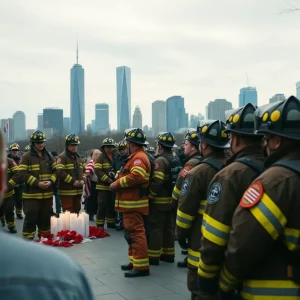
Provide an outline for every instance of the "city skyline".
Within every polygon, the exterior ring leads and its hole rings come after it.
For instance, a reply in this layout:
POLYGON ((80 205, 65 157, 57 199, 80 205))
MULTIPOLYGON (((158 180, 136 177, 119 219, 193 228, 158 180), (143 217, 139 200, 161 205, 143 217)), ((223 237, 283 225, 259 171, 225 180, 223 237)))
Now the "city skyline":
POLYGON ((116 66, 129 65, 132 70, 132 100, 131 107, 140 106, 145 124, 151 124, 151 102, 157 99, 166 99, 171 95, 182 95, 185 99, 185 110, 191 115, 195 110, 204 114, 206 105, 214 99, 225 98, 232 102, 234 108, 238 105, 238 90, 245 85, 255 86, 259 93, 259 105, 267 104, 271 96, 277 93, 284 93, 287 97, 295 92, 295 83, 300 80, 300 59, 298 52, 300 40, 296 38, 299 25, 299 13, 279 14, 287 5, 284 0, 250 1, 246 3, 234 0, 227 3, 220 1, 192 1, 188 5, 180 1, 175 6, 168 0, 161 2, 142 3, 134 0, 129 3, 116 2, 120 8, 116 10, 116 3, 102 3, 92 0, 92 5, 67 0, 60 3, 58 15, 57 6, 54 2, 41 3, 37 1, 32 2, 12 1, 0 4, 1 17, 0 23, 5 32, 2 36, 2 46, 0 50, 0 63, 4 71, 0 75, 1 100, 8 104, 0 111, 0 118, 10 118, 15 111, 22 110, 26 114, 27 128, 36 128, 37 113, 42 111, 43 107, 52 106, 63 108, 65 116, 70 116, 70 103, 69 70, 74 62, 74 52, 77 37, 80 43, 80 62, 86 71, 85 88, 86 124, 94 118, 94 104, 101 102, 109 103, 110 109, 110 121, 112 129, 117 127, 116 104, 115 71, 116 66), (22 21, 22 28, 15 26, 22 21), (116 26, 117 19, 122 26, 116 26), (281 36, 281 43, 276 39, 281 36), (246 71, 248 75, 249 85, 247 82, 246 71))

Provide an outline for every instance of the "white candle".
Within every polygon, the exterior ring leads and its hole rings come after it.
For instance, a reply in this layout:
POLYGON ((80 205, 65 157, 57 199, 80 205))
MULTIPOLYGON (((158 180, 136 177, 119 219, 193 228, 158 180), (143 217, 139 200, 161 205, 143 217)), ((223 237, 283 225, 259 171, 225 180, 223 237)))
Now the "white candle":
POLYGON ((71 212, 67 211, 65 213, 65 218, 66 230, 70 230, 70 213, 71 212))
POLYGON ((59 218, 57 220, 57 232, 61 231, 62 229, 63 231, 63 214, 59 214, 59 218))
POLYGON ((56 236, 58 231, 56 230, 58 229, 57 226, 58 222, 58 218, 54 216, 52 216, 50 220, 51 222, 51 233, 55 236, 56 236))
POLYGON ((76 232, 76 223, 77 215, 73 213, 71 214, 70 215, 70 231, 74 231, 75 230, 76 232))
POLYGON ((88 237, 89 235, 89 216, 88 214, 84 212, 84 213, 81 214, 84 216, 85 232, 85 237, 88 237))
POLYGON ((85 236, 85 219, 83 215, 81 214, 79 214, 80 225, 80 229, 78 233, 82 235, 84 238, 85 236))

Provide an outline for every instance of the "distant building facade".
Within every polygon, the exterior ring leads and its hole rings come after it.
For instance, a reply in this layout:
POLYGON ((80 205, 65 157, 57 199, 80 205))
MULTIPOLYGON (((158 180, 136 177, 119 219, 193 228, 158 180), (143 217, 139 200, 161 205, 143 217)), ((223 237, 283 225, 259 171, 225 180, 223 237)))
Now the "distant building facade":
POLYGON ((269 103, 273 103, 279 101, 286 100, 285 96, 283 95, 285 94, 277 94, 275 95, 269 99, 269 103))
POLYGON ((157 100, 152 103, 152 132, 153 136, 157 136, 159 132, 165 132, 166 130, 166 102, 162 100, 157 100))
POLYGON ((180 96, 172 96, 166 100, 166 127, 167 131, 172 132, 172 133, 177 132, 182 128, 187 128, 188 126, 188 116, 185 111, 184 100, 184 98, 180 96))
POLYGON ((69 134, 71 132, 70 129, 70 117, 64 117, 63 120, 63 128, 64 134, 69 134))
POLYGON ((44 124, 43 117, 43 113, 38 113, 37 118, 37 122, 38 126, 37 124, 37 129, 42 131, 43 129, 43 122, 44 124))
POLYGON ((232 103, 228 101, 225 99, 215 99, 214 101, 210 101, 207 107, 207 115, 208 113, 207 119, 212 120, 220 120, 224 122, 226 122, 225 111, 228 110, 232 109, 232 103))
MULTIPOLYGON (((109 129, 109 105, 104 103, 100 103, 95 105, 95 128, 94 130, 96 135, 98 135, 107 134, 107 133, 109 129)), ((92 132, 93 131, 92 129, 92 125, 91 128, 92 132)))
POLYGON ((257 92, 256 88, 254 87, 246 87, 240 89, 239 100, 239 107, 245 106, 246 104, 251 103, 256 106, 258 105, 257 92))
POLYGON ((142 114, 139 106, 136 106, 133 116, 132 127, 137 128, 141 128, 142 130, 142 114))
POLYGON ((43 110, 43 130, 51 128, 53 129, 53 133, 59 135, 61 135, 63 132, 64 127, 63 124, 63 109, 57 108, 46 108, 44 109, 43 110))
POLYGON ((20 141, 25 140, 26 136, 26 117, 24 112, 20 111, 16 111, 13 116, 14 130, 14 138, 16 141, 20 141))

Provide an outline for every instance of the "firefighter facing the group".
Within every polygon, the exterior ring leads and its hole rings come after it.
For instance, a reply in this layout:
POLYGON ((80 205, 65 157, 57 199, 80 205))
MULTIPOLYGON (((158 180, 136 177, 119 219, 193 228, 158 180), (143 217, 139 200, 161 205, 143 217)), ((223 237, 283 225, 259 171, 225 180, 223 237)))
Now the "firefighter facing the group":
POLYGON ((115 220, 116 214, 114 208, 114 201, 112 192, 109 188, 110 184, 114 181, 115 174, 113 172, 112 162, 113 160, 113 151, 116 146, 115 142, 112 138, 106 137, 103 141, 101 148, 100 148, 102 152, 97 159, 94 167, 98 180, 96 187, 98 191, 98 207, 96 221, 96 225, 103 228, 106 220, 107 228, 115 228, 115 220))
POLYGON ((230 295, 237 286, 241 291, 241 299, 300 299, 300 220, 299 216, 300 206, 300 149, 300 101, 293 96, 284 101, 276 102, 259 108, 255 113, 255 127, 258 133, 264 134, 264 138, 268 156, 265 162, 266 171, 256 178, 243 195, 232 219, 232 227, 228 242, 226 259, 221 270, 219 284, 221 291, 221 299, 230 299, 230 295))
POLYGON ((70 134, 65 137, 65 151, 60 154, 57 159, 57 167, 59 179, 58 186, 58 195, 60 195, 62 208, 63 211, 68 211, 72 213, 79 213, 81 206, 81 198, 83 191, 83 186, 85 177, 84 170, 84 165, 82 159, 77 152, 77 148, 80 143, 79 137, 74 134, 70 134))
MULTIPOLYGON (((17 184, 14 190, 15 190, 15 192, 13 196, 13 199, 17 217, 19 219, 23 219, 23 214, 22 216, 23 208, 22 193, 23 191, 24 183, 20 183, 22 184, 17 184)), ((18 164, 19 166, 21 159, 20 152, 20 148, 18 144, 17 143, 13 143, 15 144, 10 145, 9 150, 10 152, 8 156, 9 158, 13 159, 17 166, 18 164)))
POLYGON ((52 185, 56 180, 56 162, 52 155, 46 150, 45 145, 46 138, 42 131, 37 130, 31 134, 30 138, 31 144, 30 150, 23 155, 22 160, 19 166, 19 181, 25 183, 23 194, 24 210, 25 218, 23 226, 23 237, 26 239, 33 240, 36 232, 36 227, 38 227, 38 234, 50 233, 50 219, 52 211, 53 194, 52 185))
MULTIPOLYGON (((178 204, 178 198, 179 198, 183 182, 185 177, 190 170, 200 163, 201 159, 202 159, 200 155, 199 148, 199 144, 200 140, 196 131, 188 131, 185 137, 184 146, 184 154, 185 158, 183 162, 184 165, 176 181, 175 187, 174 187, 172 195, 172 207, 174 212, 174 224, 176 224, 176 220, 178 204)), ((183 261, 179 261, 177 264, 178 267, 185 268, 187 267, 187 256, 183 261)), ((183 254, 187 254, 187 249, 183 249, 182 252, 183 254)))
POLYGON ((200 287, 203 292, 217 293, 218 274, 224 260, 233 214, 243 194, 249 185, 258 175, 264 171, 264 160, 262 144, 262 135, 255 134, 254 123, 254 113, 257 108, 250 103, 243 107, 233 110, 227 121, 226 131, 230 134, 232 157, 226 161, 226 167, 216 174, 211 183, 208 192, 208 198, 204 216, 204 221, 202 229, 203 236, 201 243, 201 257, 198 270, 200 287))
POLYGON ((14 213, 14 205, 13 196, 15 192, 14 188, 18 187, 19 178, 18 167, 18 166, 13 159, 9 158, 7 158, 7 188, 4 197, 2 206, 0 208, 0 217, 2 224, 3 228, 5 225, 5 221, 6 221, 8 229, 9 229, 10 233, 17 233, 15 226, 14 213))
POLYGON ((129 264, 122 265, 121 269, 128 272, 125 273, 125 277, 132 277, 145 276, 149 275, 149 263, 147 243, 144 224, 144 216, 148 215, 149 210, 148 199, 149 175, 150 177, 151 166, 148 158, 144 151, 144 147, 146 144, 146 134, 139 128, 133 128, 125 131, 126 145, 129 151, 129 156, 123 168, 122 168, 118 179, 110 185, 110 190, 116 190, 116 194, 115 207, 118 212, 123 212, 124 232, 124 236, 129 245, 129 264))
POLYGON ((163 132, 158 135, 157 140, 157 153, 160 153, 154 162, 154 169, 150 184, 149 203, 150 208, 149 215, 150 235, 148 248, 149 258, 150 265, 158 265, 160 260, 171 263, 173 263, 175 255, 174 242, 174 225, 170 203, 171 201, 173 186, 170 185, 170 180, 171 176, 170 171, 171 168, 170 163, 174 158, 172 150, 175 144, 175 139, 170 132, 163 132))
POLYGON ((187 285, 192 294, 192 299, 199 299, 200 294, 197 285, 197 269, 199 265, 201 232, 200 230, 203 218, 203 215, 207 200, 207 190, 210 182, 215 175, 223 166, 226 160, 224 149, 229 147, 228 139, 228 135, 225 131, 225 124, 218 120, 216 121, 210 121, 200 122, 197 129, 200 140, 199 150, 203 158, 200 164, 188 172, 183 184, 178 202, 177 218, 176 222, 177 228, 177 236, 178 242, 182 249, 188 249, 188 264, 187 285))

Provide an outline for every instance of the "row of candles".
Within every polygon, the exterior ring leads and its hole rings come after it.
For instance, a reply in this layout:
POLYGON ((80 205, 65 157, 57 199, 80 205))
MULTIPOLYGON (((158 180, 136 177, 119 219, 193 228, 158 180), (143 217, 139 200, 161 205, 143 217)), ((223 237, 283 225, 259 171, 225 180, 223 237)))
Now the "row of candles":
POLYGON ((88 237, 89 235, 89 216, 86 212, 82 212, 78 214, 74 213, 66 212, 59 214, 59 218, 58 218, 54 216, 51 217, 51 233, 55 236, 62 230, 66 230, 75 231, 79 234, 80 234, 84 237, 88 237))

